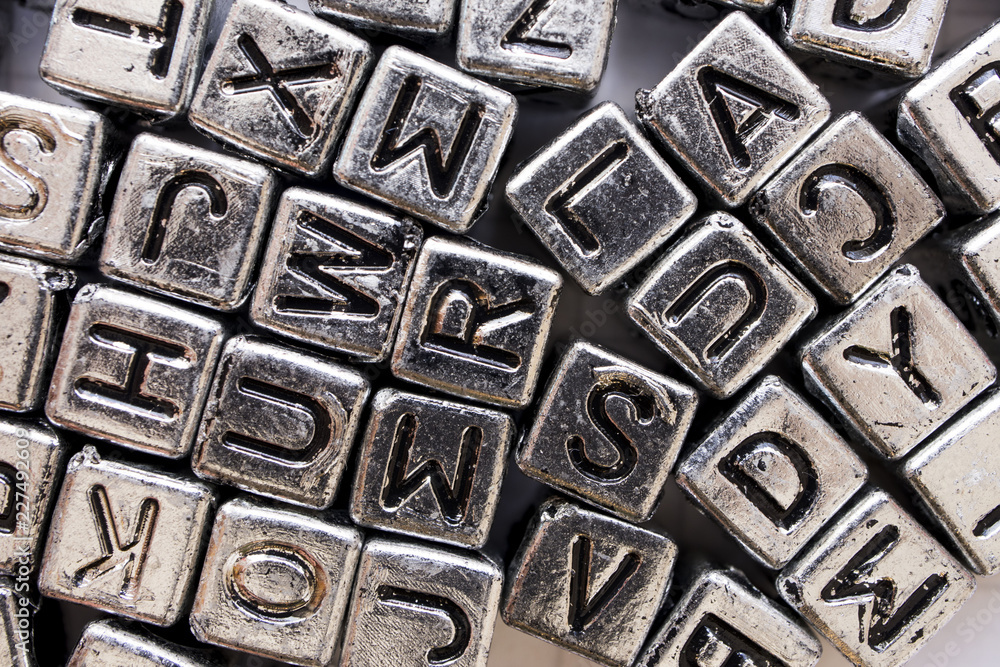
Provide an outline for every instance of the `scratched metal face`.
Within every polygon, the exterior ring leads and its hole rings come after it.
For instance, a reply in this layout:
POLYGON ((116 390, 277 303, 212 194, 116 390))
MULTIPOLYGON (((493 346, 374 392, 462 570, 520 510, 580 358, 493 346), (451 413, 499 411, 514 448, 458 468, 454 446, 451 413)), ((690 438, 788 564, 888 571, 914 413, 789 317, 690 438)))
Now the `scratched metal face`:
POLYGON ((181 476, 102 459, 93 447, 88 446, 71 458, 53 515, 38 581, 41 594, 162 626, 172 625, 186 613, 215 505, 213 493, 209 486, 181 476))
POLYGON ((269 168, 150 134, 142 134, 134 140, 119 181, 100 259, 100 271, 112 278, 153 292, 176 297, 228 312, 239 308, 247 296, 271 211, 278 181, 269 168))
POLYGON ((592 92, 598 86, 605 70, 615 22, 616 0, 462 0, 457 35, 456 58, 460 69, 477 75, 535 86, 548 86, 582 92, 592 92))
POLYGON ((975 592, 975 578, 882 490, 865 492, 819 539, 782 571, 776 584, 780 595, 853 662, 864 667, 892 667, 904 664, 948 622, 975 592))
POLYGON ((270 242, 260 267, 261 272, 251 305, 250 316, 255 324, 272 332, 373 362, 383 361, 389 355, 423 234, 419 225, 411 220, 333 196, 293 187, 282 195, 270 234, 270 242))
POLYGON ((358 570, 339 667, 382 667, 386 665, 470 667, 486 667, 502 590, 503 572, 493 561, 473 552, 374 537, 365 544, 358 570))
POLYGON ((222 667, 225 663, 221 657, 208 651, 190 649, 158 638, 140 626, 131 626, 113 619, 90 622, 84 629, 83 634, 68 662, 66 667, 222 667))
POLYGON ((235 0, 192 103, 190 119, 194 127, 237 150, 306 176, 317 177, 327 171, 353 102, 368 71, 372 56, 371 47, 363 40, 312 15, 274 0, 235 0))
POLYGON ((172 458, 181 458, 190 451, 224 337, 224 327, 218 320, 151 298, 131 294, 103 285, 89 284, 77 293, 67 324, 45 407, 47 417, 59 426, 125 446, 172 458))
POLYGON ((995 214, 962 226, 941 238, 940 243, 946 254, 948 265, 946 273, 954 281, 951 286, 959 291, 992 318, 994 327, 1000 326, 1000 214, 995 214))
POLYGON ((605 665, 623 667, 631 666, 639 653, 667 594, 677 553, 677 545, 668 536, 553 498, 539 508, 509 569, 501 611, 506 624, 605 665))
POLYGON ((524 408, 531 400, 540 370, 542 358, 562 284, 560 274, 526 258, 492 249, 465 239, 434 237, 425 242, 418 259, 392 358, 392 372, 398 377, 451 394, 505 407, 524 408))
POLYGON ((262 339, 239 336, 227 341, 202 419, 192 458, 192 466, 198 477, 230 485, 255 493, 308 507, 327 508, 333 503, 371 385, 359 371, 319 356, 276 345, 262 339))
POLYGON ((318 16, 337 23, 344 23, 357 29, 385 31, 418 40, 437 40, 445 37, 451 32, 456 12, 456 0, 357 0, 309 0, 310 9, 318 16))
POLYGON ((363 540, 362 532, 330 515, 300 513, 246 498, 238 498, 219 507, 190 618, 191 629, 197 640, 298 665, 328 667, 335 656, 363 540))
POLYGON ((855 304, 852 309, 803 344, 802 362, 807 388, 834 409, 858 436, 884 456, 893 460, 904 456, 935 429, 984 391, 996 378, 996 368, 961 323, 923 281, 915 268, 904 264, 893 271, 855 304))
POLYGON ((712 201, 729 209, 740 205, 805 144, 830 116, 830 106, 820 91, 760 27, 741 11, 730 14, 652 90, 639 90, 636 96, 637 119, 686 167, 690 175, 699 182, 712 201))
POLYGON ((729 532, 760 562, 772 569, 780 569, 837 513, 864 484, 868 475, 866 466, 837 433, 809 404, 776 376, 762 378, 678 466, 677 483, 729 532))
POLYGON ((918 78, 927 72, 949 0, 896 0, 876 2, 869 0, 796 0, 779 11, 783 42, 788 48, 834 60, 838 60, 860 68, 884 72, 906 78, 918 78))
POLYGON ((730 569, 714 569, 704 566, 686 582, 685 590, 665 621, 652 636, 643 653, 636 662, 636 667, 663 667, 713 665, 729 665, 724 656, 734 657, 744 665, 799 667, 811 667, 819 661, 821 654, 821 643, 790 610, 766 597, 751 584, 741 572, 730 569))
POLYGON ((161 119, 169 119, 185 114, 191 101, 202 56, 213 2, 209 0, 58 0, 55 5, 40 68, 42 79, 64 94, 126 107, 139 113, 161 119))
POLYGON ((628 118, 619 105, 607 101, 584 115, 555 140, 537 153, 512 176, 506 187, 507 200, 518 216, 525 221, 567 272, 590 294, 600 294, 625 278, 626 274, 653 253, 694 214, 697 204, 694 196, 628 118))
POLYGON ((656 509, 697 407, 698 396, 695 390, 669 377, 652 371, 626 358, 583 341, 576 341, 565 352, 537 405, 533 424, 517 450, 517 464, 526 475, 635 523, 648 521, 656 509))
POLYGON ((455 233, 465 233, 484 211, 487 197, 503 154, 511 138, 517 114, 517 101, 513 95, 402 47, 392 46, 384 52, 359 104, 333 169, 336 182, 455 233))
POLYGON ((914 168, 859 112, 849 112, 836 120, 773 179, 751 199, 749 211, 807 277, 840 304, 847 304, 867 289, 914 244, 944 219, 944 206, 914 168))

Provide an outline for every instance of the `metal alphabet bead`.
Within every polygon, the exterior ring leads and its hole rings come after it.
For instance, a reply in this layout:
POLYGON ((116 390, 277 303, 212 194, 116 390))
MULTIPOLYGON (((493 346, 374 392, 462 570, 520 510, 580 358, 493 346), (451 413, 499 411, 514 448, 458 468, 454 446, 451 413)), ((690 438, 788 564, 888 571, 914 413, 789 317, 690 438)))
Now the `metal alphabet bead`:
POLYGON ((901 141, 920 156, 933 171, 948 208, 954 211, 984 214, 1000 209, 1000 22, 996 22, 968 45, 939 65, 905 94, 900 102, 897 129, 901 141))
POLYGON ((366 542, 360 561, 339 667, 381 667, 385 665, 476 667, 486 667, 503 584, 503 573, 493 561, 474 553, 376 537, 366 542))
POLYGON ((582 92, 592 92, 597 87, 605 71, 615 22, 616 0, 462 0, 460 21, 458 25, 456 58, 460 68, 473 74, 537 86, 548 86, 582 92))
POLYGON ((152 635, 139 626, 131 627, 117 620, 92 621, 84 629, 83 634, 68 662, 66 667, 221 667, 225 664, 221 658, 212 655, 205 651, 197 651, 168 642, 152 635))
POLYGON ((649 337, 676 360, 687 372, 716 397, 729 397, 765 366, 817 311, 816 300, 760 243, 737 219, 726 213, 715 213, 689 228, 687 234, 671 248, 627 301, 628 314, 649 337))
POLYGON ((282 509, 240 497, 219 507, 190 619, 192 633, 201 641, 301 665, 326 667, 334 658, 364 536, 356 528, 327 517, 282 509))
POLYGON ((956 421, 923 445, 901 466, 902 475, 917 492, 932 516, 948 533, 974 571, 982 575, 992 575, 1000 570, 1000 478, 1000 458, 996 450, 996 439, 1000 431, 1000 393, 994 390, 956 421))
POLYGON ((224 327, 218 320, 147 297, 138 296, 102 285, 89 284, 78 292, 68 320, 46 403, 46 415, 54 424, 125 446, 172 458, 184 457, 190 450, 224 337, 224 327))
POLYGON ((472 548, 482 547, 486 543, 498 503, 507 465, 507 458, 516 429, 512 418, 499 411, 384 389, 373 400, 366 434, 359 448, 359 460, 351 500, 351 518, 360 525, 472 548))
POLYGON ((662 626, 653 635, 635 667, 668 667, 682 665, 768 665, 790 667, 811 667, 819 661, 821 654, 821 643, 789 610, 764 596, 738 571, 702 567, 694 577, 662 626))
POLYGON ((446 37, 451 31, 456 10, 456 0, 423 0, 417 3, 410 0, 309 0, 310 9, 318 16, 336 22, 341 22, 362 30, 381 30, 419 40, 435 40, 446 37))
POLYGON ((19 591, 18 586, 25 586, 5 577, 0 577, 0 664, 12 667, 37 667, 32 648, 32 635, 34 610, 26 597, 27 590, 19 591))
POLYGON ((374 362, 381 362, 389 355, 412 272, 415 257, 423 239, 423 231, 415 222, 340 198, 293 187, 283 194, 279 204, 250 311, 254 324, 273 332, 374 362))
POLYGON ((11 181, 0 197, 0 248, 57 262, 72 263, 80 258, 103 228, 102 201, 106 184, 116 163, 115 135, 112 125, 106 118, 95 112, 48 103, 0 92, 0 167, 11 181))
POLYGON ((715 203, 730 208, 742 205, 756 189, 766 181, 818 131, 830 116, 830 106, 819 90, 788 57, 746 14, 736 11, 724 19, 653 91, 640 90, 635 97, 638 120, 683 164, 715 203))
POLYGON ((448 393, 506 407, 523 408, 531 401, 540 370, 541 360, 563 281, 558 273, 523 257, 495 250, 468 240, 434 237, 425 242, 418 259, 392 358, 392 372, 398 377, 448 393))
POLYGON ((839 118, 753 197, 750 206, 751 214, 776 240, 784 251, 809 279, 841 305, 851 302, 867 289, 915 243, 943 220, 945 212, 943 205, 913 167, 859 112, 849 112, 839 118))
POLYGON ((126 107, 143 114, 162 119, 174 118, 186 112, 191 100, 202 56, 213 0, 133 0, 126 2, 109 3, 104 0, 57 0, 40 66, 41 77, 53 87, 66 94, 126 107))
POLYGON ((506 187, 507 200, 518 216, 525 221, 565 269, 589 294, 600 294, 623 279, 627 273, 654 252, 694 214, 697 204, 694 196, 615 103, 605 102, 583 116, 560 136, 537 153, 513 175, 506 187))
POLYGON ((880 71, 907 78, 918 78, 928 71, 947 5, 949 0, 893 0, 878 2, 867 0, 794 0, 790 6, 779 9, 783 43, 789 48, 866 69, 880 71))
POLYGON ((781 596, 856 664, 862 667, 890 667, 903 664, 944 626, 973 594, 976 586, 974 577, 883 491, 873 490, 867 492, 816 542, 783 570, 776 584, 781 596))
POLYGON ((945 250, 948 266, 946 272, 953 280, 952 286, 983 308, 996 326, 1000 326, 1000 212, 960 227, 942 238, 939 245, 945 250))
POLYGON ((0 419, 0 574, 25 577, 36 568, 41 553, 42 541, 62 474, 67 448, 54 430, 44 424, 12 419, 0 419))
POLYGON ((249 293, 254 267, 266 230, 277 182, 269 168, 150 134, 142 134, 134 140, 119 182, 100 259, 100 270, 110 277, 153 292, 181 298, 219 310, 231 311, 240 307, 249 293))
POLYGON ((0 350, 0 408, 17 412, 29 412, 41 406, 59 334, 60 317, 64 314, 66 292, 74 287, 76 280, 74 272, 24 259, 0 254, 0 338, 4 343, 0 350))
POLYGON ((638 655, 668 590, 678 547, 668 536, 553 498, 540 507, 509 569, 501 611, 506 624, 606 665, 628 667, 638 655))
POLYGON ((101 459, 94 447, 88 446, 70 459, 52 520, 38 582, 42 594, 162 626, 172 625, 185 613, 215 506, 213 490, 204 483, 138 466, 101 459))
POLYGON ((888 459, 899 459, 995 381, 997 369, 961 323, 923 281, 914 267, 904 264, 893 271, 855 304, 854 308, 822 330, 803 346, 802 362, 807 389, 830 405, 860 438, 888 459))
POLYGON ((635 523, 647 521, 652 517, 691 423, 698 403, 698 393, 689 387, 604 349, 583 341, 576 341, 567 349, 552 376, 538 405, 530 431, 520 444, 517 453, 517 463, 526 475, 635 523))
POLYGON ((801 397, 777 377, 768 376, 758 383, 702 442, 678 465, 677 483, 718 521, 760 562, 772 569, 781 569, 842 508, 867 480, 867 468, 850 447, 801 397))
POLYGON ((318 177, 327 171, 353 102, 368 71, 373 53, 367 42, 312 15, 275 0, 235 0, 198 88, 189 117, 195 128, 233 148, 309 177, 318 177))
POLYGON ((333 170, 336 182, 458 234, 467 231, 482 212, 502 155, 512 135, 517 112, 515 96, 402 47, 392 46, 384 52, 356 111, 333 170))

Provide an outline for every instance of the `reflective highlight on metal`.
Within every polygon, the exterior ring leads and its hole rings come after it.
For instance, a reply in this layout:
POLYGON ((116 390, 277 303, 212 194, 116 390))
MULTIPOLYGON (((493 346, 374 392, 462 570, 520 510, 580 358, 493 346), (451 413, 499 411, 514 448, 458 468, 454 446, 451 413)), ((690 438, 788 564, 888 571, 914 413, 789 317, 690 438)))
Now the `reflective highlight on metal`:
POLYGON ((386 49, 371 78, 356 111, 333 170, 337 182, 405 212, 459 234, 468 230, 482 212, 502 155, 512 135, 517 113, 517 100, 510 94, 397 45, 386 49))
POLYGON ((445 37, 452 31, 457 5, 456 0, 423 0, 417 3, 410 0, 309 0, 310 8, 317 16, 361 30, 380 30, 419 40, 437 40, 445 37))
POLYGON ((149 134, 141 134, 134 140, 119 182, 100 259, 100 270, 110 277, 153 292, 176 297, 223 311, 239 309, 248 295, 255 266, 266 230, 278 181, 267 167, 149 134))
POLYGON ((507 467, 507 458, 516 430, 513 419, 499 411, 384 389, 373 399, 366 433, 359 447, 358 462, 351 501, 351 518, 360 525, 472 548, 485 546, 500 497, 500 491, 507 467))
POLYGON ((166 627, 178 621, 187 610, 216 501, 209 486, 181 476, 102 459, 95 448, 88 446, 70 459, 49 530, 38 584, 41 594, 166 627))
POLYGON ((615 103, 605 102, 584 115, 551 143, 539 151, 512 176, 506 187, 507 200, 518 216, 525 221, 567 272, 590 294, 599 294, 623 280, 628 272, 653 253, 694 214, 697 204, 694 196, 615 103))
POLYGON ((283 193, 270 234, 270 242, 260 268, 261 273, 251 306, 250 315, 255 324, 275 333, 374 362, 383 361, 390 353, 416 256, 423 239, 423 231, 415 222, 340 198, 293 187, 283 193))
POLYGON ((855 434, 886 458, 899 459, 995 381, 996 368, 961 323, 925 283, 912 265, 902 265, 894 270, 856 303, 851 310, 830 324, 802 346, 802 363, 807 389, 834 409, 855 434))
POLYGON ((632 522, 648 522, 656 509, 698 405, 698 394, 694 389, 602 348, 583 341, 575 341, 563 355, 538 403, 531 428, 518 446, 517 463, 526 475, 632 522))
POLYGON ((366 542, 361 558, 351 604, 340 667, 379 667, 387 665, 486 667, 502 589, 503 573, 493 561, 474 553, 415 543, 374 537, 366 542))
POLYGON ((194 127, 230 147, 305 176, 318 177, 327 172, 352 105, 368 72, 373 53, 367 42, 312 15, 275 0, 235 0, 202 78, 189 116, 194 127))
POLYGON ((217 515, 190 619, 192 633, 201 641, 300 665, 329 666, 335 655, 363 539, 361 532, 330 515, 299 513, 240 497, 221 506, 217 515))
POLYGON ((314 508, 327 508, 333 503, 371 386, 359 371, 316 356, 243 335, 227 341, 203 416, 191 463, 196 475, 211 481, 229 484, 254 493, 314 508))
POLYGON ((149 633, 140 626, 126 624, 116 620, 103 620, 90 622, 84 629, 83 634, 66 667, 221 667, 225 664, 221 657, 213 655, 206 651, 197 651, 168 642, 149 633))
POLYGON ((435 237, 426 241, 418 258, 392 358, 392 372, 398 377, 451 394, 506 407, 524 408, 531 400, 540 370, 541 360, 562 284, 559 274, 527 258, 499 251, 469 240, 435 237))
POLYGON ((809 80, 772 39, 743 12, 734 12, 727 17, 652 90, 639 90, 636 96, 636 115, 645 127, 681 162, 714 203, 729 208, 739 206, 805 144, 830 116, 830 106, 816 85, 809 80))
POLYGON ((903 664, 942 628, 972 595, 976 585, 973 577, 882 490, 867 491, 820 538, 783 570, 776 584, 781 596, 800 613, 854 663, 864 667, 888 667, 903 664))
POLYGON ((59 426, 125 446, 172 458, 181 458, 190 451, 224 338, 224 327, 218 320, 151 298, 139 296, 102 285, 90 284, 78 291, 67 324, 45 407, 47 417, 59 426))
POLYGON ((1000 327, 1000 213, 964 225, 942 237, 939 244, 945 251, 948 263, 946 274, 952 279, 951 286, 976 308, 992 320, 993 327, 1000 327))
POLYGON ((12 579, 0 577, 0 664, 16 667, 37 667, 32 646, 34 607, 21 593, 27 594, 27 590, 19 591, 17 587, 24 584, 18 584, 12 579))
POLYGON ((817 305, 814 297, 760 243, 739 220, 726 213, 715 213, 690 226, 686 234, 670 248, 626 302, 630 318, 687 372, 716 397, 730 397, 766 365, 816 313, 817 305))
POLYGON ((501 611, 506 624, 605 665, 628 667, 637 658, 658 610, 665 600, 677 554, 677 545, 668 536, 556 499, 550 499, 539 508, 509 569, 501 611))

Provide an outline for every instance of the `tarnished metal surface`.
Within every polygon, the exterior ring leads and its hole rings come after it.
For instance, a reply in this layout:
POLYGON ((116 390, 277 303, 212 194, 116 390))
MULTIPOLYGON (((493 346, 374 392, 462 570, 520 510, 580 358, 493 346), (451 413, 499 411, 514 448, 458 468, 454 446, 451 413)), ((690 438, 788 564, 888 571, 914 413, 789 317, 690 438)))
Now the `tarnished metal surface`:
POLYGON ((204 651, 191 650, 156 637, 138 626, 132 627, 114 619, 90 622, 85 628, 81 639, 69 660, 66 667, 221 667, 224 663, 221 658, 204 651))
POLYGON ((309 0, 309 7, 317 16, 362 30, 380 30, 413 38, 434 40, 446 37, 452 31, 457 5, 457 0, 422 0, 418 2, 411 0, 309 0))

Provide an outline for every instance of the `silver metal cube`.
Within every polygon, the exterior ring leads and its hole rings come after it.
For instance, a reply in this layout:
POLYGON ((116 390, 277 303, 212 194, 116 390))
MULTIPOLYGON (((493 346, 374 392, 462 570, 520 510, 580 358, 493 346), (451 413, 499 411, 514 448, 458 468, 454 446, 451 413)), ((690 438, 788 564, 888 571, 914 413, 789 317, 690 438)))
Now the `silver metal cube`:
POLYGON ((485 546, 499 501, 509 453, 516 429, 513 419, 501 412, 384 388, 373 399, 366 434, 359 445, 358 462, 350 505, 351 518, 360 525, 472 548, 485 546))
POLYGON ((354 115, 333 170, 336 182, 457 234, 467 231, 486 208, 486 200, 501 158, 512 135, 517 112, 515 96, 402 47, 392 46, 383 53, 354 115))
POLYGON ((901 474, 917 492, 932 516, 947 532, 973 570, 980 575, 992 575, 1000 570, 1000 457, 996 450, 997 437, 1000 433, 1000 394, 994 389, 972 408, 918 449, 901 467, 901 474))
POLYGON ((889 667, 903 664, 944 626, 973 594, 976 586, 973 576, 882 490, 870 490, 858 499, 823 535, 781 572, 777 584, 780 595, 853 662, 861 667, 889 667))
POLYGON ((32 640, 34 621, 34 605, 29 598, 29 585, 27 575, 20 581, 0 577, 0 664, 16 667, 38 667, 34 656, 32 640))
POLYGON ((830 106, 816 85, 809 80, 772 39, 743 12, 733 12, 724 20, 652 90, 639 90, 635 98, 638 119, 680 161, 714 203, 730 208, 741 205, 818 131, 830 116, 830 106))
POLYGON ((940 63, 905 94, 900 102, 897 129, 900 140, 919 155, 934 173, 939 189, 951 211, 984 214, 1000 209, 1000 22, 997 22, 948 59, 940 63))
POLYGON ((899 459, 994 382, 997 373, 993 364, 961 323, 910 265, 903 265, 895 269, 856 303, 851 310, 824 328, 803 345, 802 362, 807 389, 834 409, 859 438, 888 459, 899 459))
POLYGON ((672 246, 626 302, 630 318, 701 385, 717 397, 728 397, 742 387, 767 364, 817 312, 816 299, 760 243, 739 220, 726 213, 714 213, 691 226, 685 236, 672 246))
POLYGON ((379 30, 419 40, 436 40, 444 38, 451 32, 454 22, 457 4, 456 0, 423 0, 416 2, 409 0, 309 0, 310 9, 318 16, 336 22, 346 24, 360 30, 379 30))
POLYGON ((26 581, 29 574, 35 570, 40 559, 44 533, 47 526, 65 463, 67 448, 56 432, 45 424, 22 420, 0 419, 0 574, 20 577, 26 581))
POLYGON ((918 78, 928 71, 949 0, 884 0, 877 2, 870 0, 794 0, 790 5, 779 10, 782 40, 788 48, 842 62, 864 69, 879 71, 906 78, 918 78))
POLYGON ((254 269, 267 228, 278 183, 270 168, 147 133, 135 138, 123 169, 109 219, 100 261, 100 269, 107 276, 152 292, 177 297, 218 310, 232 311, 240 307, 249 293, 254 269))
POLYGON ((692 422, 698 402, 698 394, 694 389, 609 351, 584 341, 574 341, 564 353, 537 406, 531 428, 518 446, 517 463, 526 475, 634 523, 649 521, 657 507, 666 483, 692 422))
POLYGON ((141 114, 159 119, 170 119, 184 114, 189 107, 202 57, 213 0, 132 0, 128 2, 109 2, 105 0, 56 0, 40 68, 41 77, 50 85, 65 94, 126 107, 141 114))
POLYGON ((652 636, 637 664, 643 667, 665 667, 705 665, 769 665, 791 667, 811 667, 819 661, 821 654, 820 642, 791 611, 766 597, 751 584, 742 573, 734 570, 702 567, 691 579, 679 600, 661 626, 652 636))
POLYGON ((219 507, 190 619, 191 631, 201 641, 300 665, 328 666, 335 656, 363 540, 360 530, 329 517, 297 512, 238 498, 219 507))
POLYGON ((45 407, 48 418, 59 426, 129 447, 172 458, 181 458, 190 451, 224 338, 224 325, 216 319, 151 298, 139 296, 102 285, 91 284, 78 291, 67 324, 45 407))
POLYGON ((599 84, 606 67, 615 23, 616 0, 462 0, 457 33, 457 60, 459 68, 476 75, 536 86, 561 88, 579 92, 592 92, 599 84))
POLYGON ((361 555, 339 667, 380 667, 387 665, 486 667, 503 585, 503 572, 493 561, 474 553, 376 537, 367 541, 361 555))
POLYGON ((669 588, 677 553, 677 545, 668 536, 553 498, 539 508, 509 569, 501 612, 507 625, 536 636, 605 665, 628 667, 637 658, 669 588))
POLYGON ((517 215, 524 220, 569 274, 590 294, 600 294, 625 278, 626 274, 654 252, 694 214, 698 203, 694 196, 615 103, 605 102, 583 116, 552 142, 537 153, 512 176, 506 187, 506 198, 517 215))
POLYGON ((191 465, 199 477, 307 507, 326 508, 333 503, 361 418, 361 412, 371 387, 360 371, 317 356, 254 338, 239 336, 227 341, 202 419, 191 465))
POLYGON ((768 568, 780 569, 820 531, 867 481, 867 467, 830 425, 802 398, 778 377, 768 376, 758 382, 680 464, 677 471, 677 483, 746 548, 748 552, 768 568))
POLYGON ((178 621, 187 610, 215 505, 213 490, 200 482, 138 466, 103 459, 91 445, 70 459, 49 530, 38 584, 41 594, 166 627, 178 621))
POLYGON ((425 242, 418 258, 392 358, 392 372, 398 377, 451 394, 510 408, 523 408, 531 401, 539 373, 542 357, 563 282, 558 273, 527 258, 495 250, 468 240, 434 237, 425 242))
POLYGON ((63 263, 74 263, 85 253, 104 227, 103 199, 107 182, 116 163, 115 132, 110 122, 103 116, 94 112, 45 102, 0 92, 0 164, 10 182, 0 199, 0 249, 63 263))
POLYGON ((962 226, 940 239, 940 247, 944 250, 948 265, 946 273, 958 283, 952 284, 983 309, 996 326, 1000 326, 1000 212, 962 226))
POLYGON ((146 632, 141 626, 132 627, 116 620, 91 621, 84 629, 83 634, 68 662, 66 667, 221 667, 225 664, 222 659, 207 652, 194 650, 171 643, 146 632))
POLYGON ((749 209, 751 214, 809 279, 840 304, 850 303, 869 287, 914 244, 944 219, 944 206, 917 172, 895 148, 859 112, 849 112, 839 118, 753 197, 749 209))
POLYGON ((340 198, 299 188, 291 188, 281 197, 249 314, 255 324, 270 331, 373 362, 381 362, 389 356, 413 269, 414 259, 423 240, 423 231, 415 222, 340 198))
POLYGON ((310 14, 275 0, 235 0, 198 88, 188 117, 196 128, 230 147, 306 176, 318 177, 327 171, 348 116, 371 63, 372 49, 365 41, 310 14))
POLYGON ((76 277, 73 272, 33 261, 0 254, 0 340, 5 341, 0 351, 0 408, 17 412, 29 412, 41 406, 60 332, 61 317, 65 315, 66 293, 75 286, 76 277))

